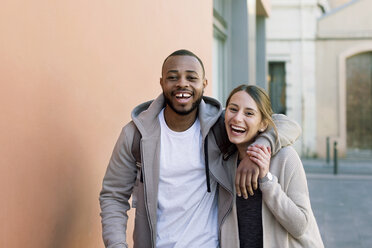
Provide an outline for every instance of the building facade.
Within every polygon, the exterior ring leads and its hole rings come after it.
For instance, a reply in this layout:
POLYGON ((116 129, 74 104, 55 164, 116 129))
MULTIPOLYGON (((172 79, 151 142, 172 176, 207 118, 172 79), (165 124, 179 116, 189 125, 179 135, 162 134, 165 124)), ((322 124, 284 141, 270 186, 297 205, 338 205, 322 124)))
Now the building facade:
POLYGON ((273 0, 271 15, 267 22, 267 52, 269 72, 269 81, 268 86, 273 105, 274 111, 286 114, 297 121, 301 125, 303 132, 300 142, 296 142, 296 149, 303 157, 326 157, 327 149, 332 153, 335 142, 340 156, 371 156, 372 144, 372 136, 371 79, 371 26, 372 18, 368 11, 372 6, 372 1, 366 0, 298 0, 294 1, 280 0, 273 0))
POLYGON ((317 147, 319 156, 325 156, 327 136, 332 146, 337 141, 340 155, 350 157, 372 157, 372 38, 372 17, 370 13, 372 6, 372 0, 354 0, 339 6, 320 18, 317 23, 317 58, 316 62, 317 78, 317 111, 318 115, 317 122, 317 147))
POLYGON ((267 22, 267 55, 269 70, 269 82, 268 86, 274 110, 276 112, 285 114, 294 119, 301 125, 303 132, 300 141, 295 144, 297 150, 301 155, 310 157, 316 155, 316 118, 317 118, 315 105, 316 97, 316 42, 317 20, 328 8, 327 1, 311 0, 296 0, 292 1, 284 0, 272 0, 272 10, 271 15, 267 22))

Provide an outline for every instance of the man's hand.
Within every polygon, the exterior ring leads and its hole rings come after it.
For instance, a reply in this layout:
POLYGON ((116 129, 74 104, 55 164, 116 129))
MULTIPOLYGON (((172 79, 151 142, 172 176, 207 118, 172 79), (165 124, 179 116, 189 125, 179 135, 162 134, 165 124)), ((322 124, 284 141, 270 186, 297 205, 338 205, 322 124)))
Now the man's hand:
POLYGON ((239 164, 236 173, 235 182, 236 190, 237 194, 239 197, 243 195, 243 198, 247 200, 248 196, 247 190, 251 196, 255 193, 252 191, 257 189, 258 185, 259 167, 248 157, 250 156, 245 156, 245 157, 239 164))

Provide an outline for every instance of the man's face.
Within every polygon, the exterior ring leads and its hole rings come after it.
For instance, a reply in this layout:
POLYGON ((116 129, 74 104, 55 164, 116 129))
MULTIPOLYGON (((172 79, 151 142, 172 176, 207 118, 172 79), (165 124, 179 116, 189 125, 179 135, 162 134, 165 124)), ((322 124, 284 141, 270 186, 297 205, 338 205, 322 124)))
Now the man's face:
POLYGON ((162 88, 166 103, 176 114, 183 115, 187 115, 197 110, 197 108, 202 98, 204 89, 207 85, 207 81, 204 77, 202 66, 196 58, 191 56, 173 56, 168 58, 163 67, 162 74, 162 78, 159 80, 162 88))

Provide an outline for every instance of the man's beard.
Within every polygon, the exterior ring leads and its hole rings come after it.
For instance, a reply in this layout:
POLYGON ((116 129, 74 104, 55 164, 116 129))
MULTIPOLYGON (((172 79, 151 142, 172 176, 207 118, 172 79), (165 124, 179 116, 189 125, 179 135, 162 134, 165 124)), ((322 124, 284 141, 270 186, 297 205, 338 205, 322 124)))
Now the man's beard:
POLYGON ((194 111, 199 106, 203 96, 203 92, 198 99, 194 102, 189 110, 177 110, 174 106, 171 100, 163 93, 163 94, 165 101, 166 105, 167 105, 176 113, 180 115, 187 115, 194 111))

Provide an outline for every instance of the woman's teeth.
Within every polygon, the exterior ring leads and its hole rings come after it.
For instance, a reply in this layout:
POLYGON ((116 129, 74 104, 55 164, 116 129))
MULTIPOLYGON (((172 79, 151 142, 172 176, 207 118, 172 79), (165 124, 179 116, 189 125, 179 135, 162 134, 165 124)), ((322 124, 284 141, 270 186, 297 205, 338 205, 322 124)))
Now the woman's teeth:
POLYGON ((232 125, 231 124, 231 129, 236 132, 243 133, 247 130, 244 128, 232 125))

